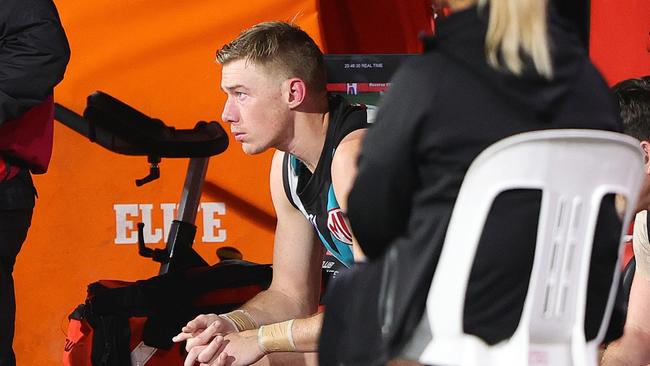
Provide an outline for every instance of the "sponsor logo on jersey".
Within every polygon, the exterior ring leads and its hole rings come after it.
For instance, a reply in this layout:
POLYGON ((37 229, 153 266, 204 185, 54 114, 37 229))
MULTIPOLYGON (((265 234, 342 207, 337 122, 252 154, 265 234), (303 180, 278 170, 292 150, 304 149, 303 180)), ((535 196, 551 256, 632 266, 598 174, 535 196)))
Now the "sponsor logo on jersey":
POLYGON ((328 211, 328 215, 327 226, 333 237, 346 244, 352 245, 352 236, 351 231, 348 227, 345 220, 342 210, 339 208, 333 208, 328 211))

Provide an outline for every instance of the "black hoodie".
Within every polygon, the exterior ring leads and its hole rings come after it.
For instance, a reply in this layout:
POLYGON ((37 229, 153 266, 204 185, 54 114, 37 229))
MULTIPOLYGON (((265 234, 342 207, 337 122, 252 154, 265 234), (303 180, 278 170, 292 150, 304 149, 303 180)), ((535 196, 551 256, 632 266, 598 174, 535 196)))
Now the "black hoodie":
POLYGON ((50 0, 0 0, 0 126, 4 123, 18 118, 31 108, 38 105, 51 95, 53 89, 62 79, 70 57, 70 49, 54 3, 50 0))
MULTIPOLYGON (((496 70, 487 64, 484 49, 487 20, 476 7, 452 15, 438 26, 438 36, 425 40, 425 53, 404 65, 395 75, 391 88, 380 106, 376 121, 366 137, 359 162, 358 176, 349 197, 349 217, 352 229, 370 261, 342 277, 329 293, 320 351, 322 364, 376 365, 397 354, 421 318, 430 283, 441 249, 454 203, 466 171, 476 156, 488 146, 508 136, 528 131, 561 128, 577 128, 621 131, 614 101, 605 82, 590 62, 576 36, 552 14, 549 23, 554 75, 550 81, 537 74, 528 59, 522 77, 496 70), (327 350, 338 349, 334 356, 327 350)), ((484 231, 471 275, 464 315, 464 330, 494 344, 513 335, 522 309, 533 257, 538 210, 541 194, 536 191, 512 191, 503 194, 494 204, 484 231)), ((592 279, 588 292, 587 339, 595 338, 609 285, 608 273, 616 259, 620 225, 610 201, 607 210, 603 210, 593 256, 592 279)))

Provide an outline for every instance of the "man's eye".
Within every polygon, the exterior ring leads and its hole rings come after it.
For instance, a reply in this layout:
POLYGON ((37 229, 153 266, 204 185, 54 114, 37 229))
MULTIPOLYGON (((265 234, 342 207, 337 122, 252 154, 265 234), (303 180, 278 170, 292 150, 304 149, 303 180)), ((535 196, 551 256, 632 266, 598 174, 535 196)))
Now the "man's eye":
POLYGON ((236 98, 240 100, 246 97, 246 94, 242 92, 236 92, 234 93, 236 97, 236 98))

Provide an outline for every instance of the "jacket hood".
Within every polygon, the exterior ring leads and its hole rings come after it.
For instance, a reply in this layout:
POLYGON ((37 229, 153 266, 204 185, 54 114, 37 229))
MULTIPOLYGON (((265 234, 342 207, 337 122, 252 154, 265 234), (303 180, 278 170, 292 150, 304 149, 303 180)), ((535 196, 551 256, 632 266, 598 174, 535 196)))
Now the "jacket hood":
POLYGON ((577 36, 568 24, 559 18, 551 6, 549 13, 549 25, 548 29, 553 69, 553 76, 550 81, 537 73, 530 58, 523 57, 524 67, 522 75, 517 76, 504 69, 496 70, 487 63, 484 44, 487 31, 488 9, 472 7, 453 14, 439 23, 436 28, 437 32, 436 36, 424 39, 425 51, 435 50, 447 55, 462 67, 466 67, 483 79, 497 93, 503 94, 505 98, 519 104, 527 110, 532 112, 542 120, 549 120, 556 109, 556 105, 571 88, 572 83, 586 63, 586 53, 577 36))

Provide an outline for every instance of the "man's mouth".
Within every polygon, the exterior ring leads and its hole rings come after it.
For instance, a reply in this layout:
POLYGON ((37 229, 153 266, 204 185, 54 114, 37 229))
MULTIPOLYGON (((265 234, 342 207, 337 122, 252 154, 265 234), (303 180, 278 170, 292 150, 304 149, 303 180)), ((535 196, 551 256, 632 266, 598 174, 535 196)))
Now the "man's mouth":
POLYGON ((236 141, 240 141, 240 142, 244 139, 242 138, 246 135, 242 132, 232 132, 234 137, 236 141))

